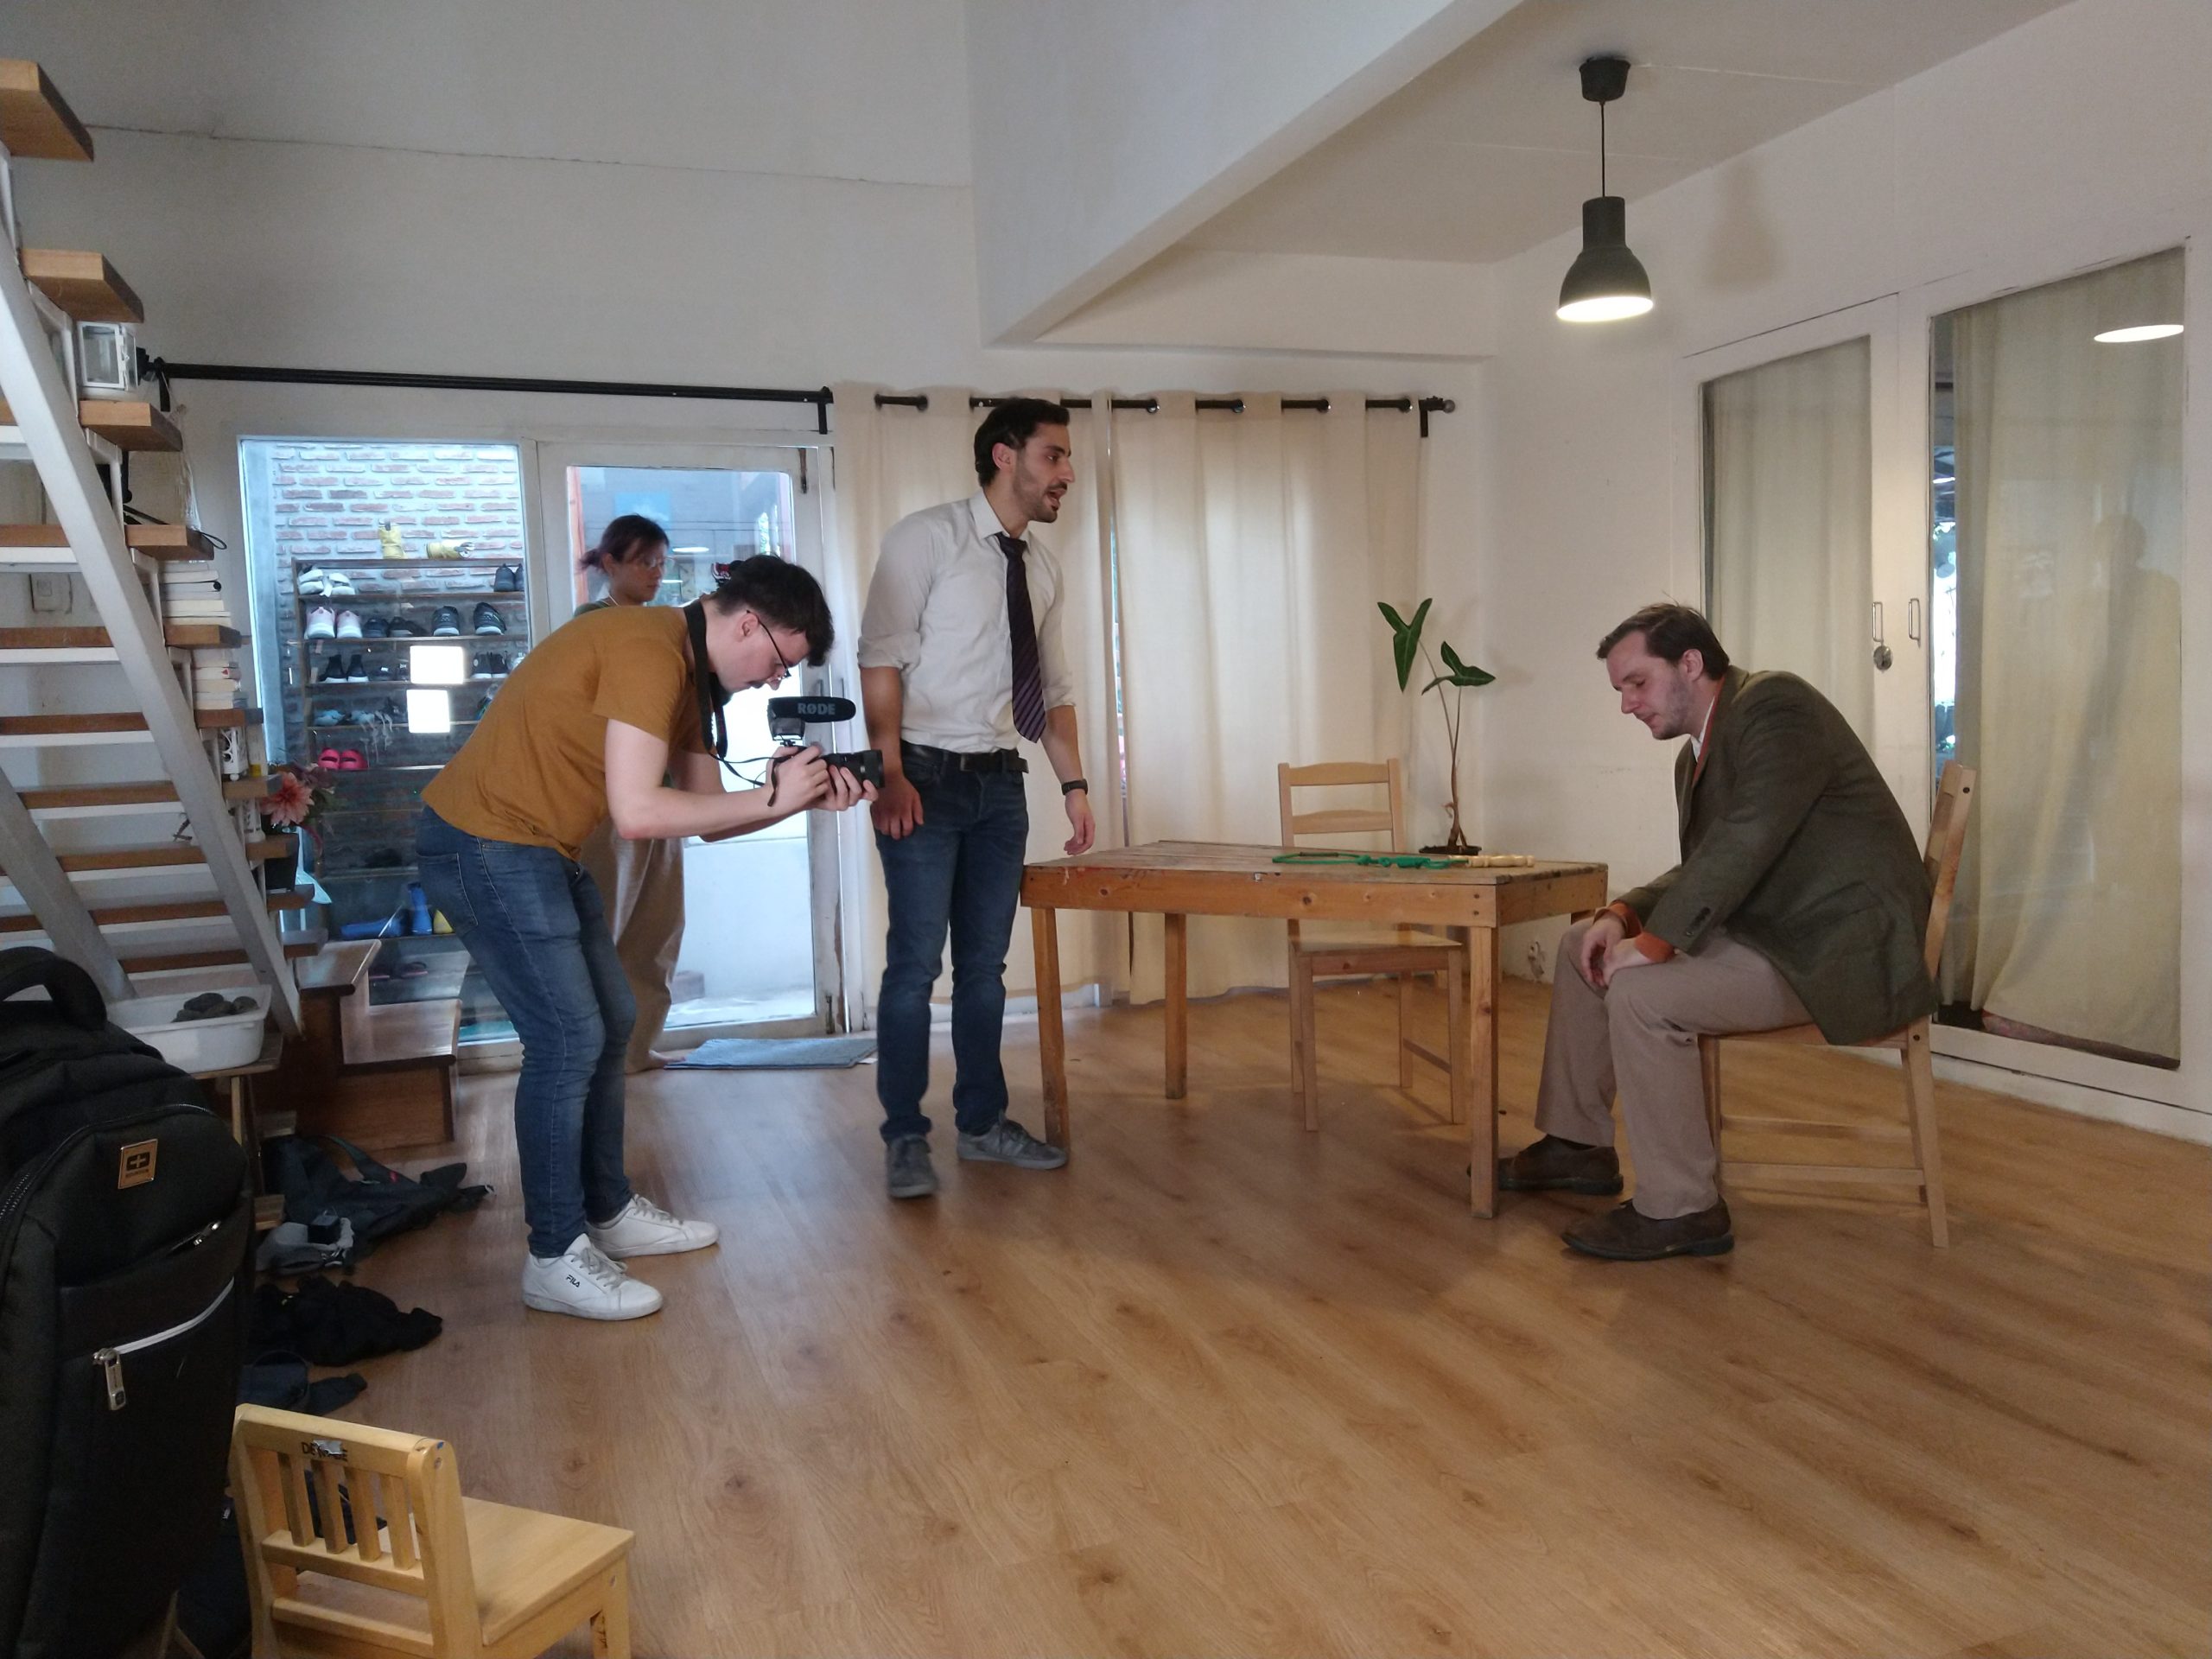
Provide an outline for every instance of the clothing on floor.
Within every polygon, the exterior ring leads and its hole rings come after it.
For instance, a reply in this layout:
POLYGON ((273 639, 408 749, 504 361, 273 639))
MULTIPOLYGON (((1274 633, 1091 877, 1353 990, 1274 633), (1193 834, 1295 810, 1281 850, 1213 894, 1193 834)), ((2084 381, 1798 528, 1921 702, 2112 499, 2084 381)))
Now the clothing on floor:
POLYGON ((441 1318, 417 1306, 403 1313, 389 1298, 364 1286, 312 1275, 300 1281, 296 1291, 289 1294, 275 1284, 264 1284, 256 1291, 250 1338, 255 1351, 285 1350, 318 1365, 345 1365, 386 1353, 418 1349, 439 1336, 443 1325, 441 1318))

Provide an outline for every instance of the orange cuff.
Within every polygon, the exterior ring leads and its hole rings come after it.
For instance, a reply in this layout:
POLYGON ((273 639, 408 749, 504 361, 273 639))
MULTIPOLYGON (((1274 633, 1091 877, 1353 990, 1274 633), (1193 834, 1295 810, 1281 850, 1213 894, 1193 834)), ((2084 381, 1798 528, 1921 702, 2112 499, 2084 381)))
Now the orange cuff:
POLYGON ((1675 954, 1675 948, 1665 940, 1647 931, 1633 912, 1623 903, 1617 901, 1608 906, 1606 913, 1618 917, 1626 931, 1625 937, 1635 941, 1640 951, 1653 963, 1666 962, 1675 954))

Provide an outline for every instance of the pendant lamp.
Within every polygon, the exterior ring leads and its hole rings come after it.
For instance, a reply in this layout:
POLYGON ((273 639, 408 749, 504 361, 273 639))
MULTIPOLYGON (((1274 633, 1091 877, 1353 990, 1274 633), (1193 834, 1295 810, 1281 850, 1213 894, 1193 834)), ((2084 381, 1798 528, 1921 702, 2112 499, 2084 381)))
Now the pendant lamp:
POLYGON ((1615 321, 1642 315, 1653 308, 1649 280, 1643 266, 1625 244, 1625 200, 1605 193, 1605 105, 1623 95, 1630 67, 1625 58, 1599 55, 1580 65, 1583 97, 1599 105, 1600 118, 1600 195, 1583 203, 1583 247, 1562 283, 1556 315, 1573 323, 1615 321))

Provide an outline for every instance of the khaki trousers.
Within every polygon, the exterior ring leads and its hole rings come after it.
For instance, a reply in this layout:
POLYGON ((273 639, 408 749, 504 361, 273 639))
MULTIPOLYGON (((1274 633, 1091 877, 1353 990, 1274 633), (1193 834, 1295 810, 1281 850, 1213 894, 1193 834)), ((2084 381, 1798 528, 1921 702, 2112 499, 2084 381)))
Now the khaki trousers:
POLYGON ((637 1004, 637 1017, 627 1047, 626 1071, 633 1074, 649 1069, 652 1052, 663 1035, 671 1003, 670 984, 680 952, 684 919, 682 840, 625 840, 615 834, 611 820, 603 821, 582 847, 581 861, 601 890, 610 932, 637 1004))
POLYGON ((1583 980, 1575 960, 1588 925, 1576 925, 1565 933, 1555 961, 1550 1017, 1535 1120, 1539 1131, 1580 1142, 1610 1147, 1614 1140, 1611 1105, 1617 1091, 1636 1176, 1635 1208, 1649 1219, 1664 1219, 1694 1213, 1719 1202, 1715 1152, 1705 1111, 1698 1035, 1761 1030, 1807 1022, 1810 1017, 1781 975, 1758 952, 1717 931, 1697 953, 1623 971, 1602 991, 1583 980))

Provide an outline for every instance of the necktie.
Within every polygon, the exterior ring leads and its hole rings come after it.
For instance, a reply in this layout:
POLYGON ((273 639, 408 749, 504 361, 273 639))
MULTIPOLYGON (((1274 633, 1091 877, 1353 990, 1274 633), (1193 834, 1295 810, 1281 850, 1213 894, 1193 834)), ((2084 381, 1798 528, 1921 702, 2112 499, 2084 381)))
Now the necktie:
POLYGON ((1046 728, 1046 713, 1034 619, 1024 567, 1026 543, 1020 538, 1000 532, 995 537, 1007 558, 1007 613, 1012 650, 1014 709, 1016 726, 1021 736, 1033 741, 1041 739, 1046 728))

